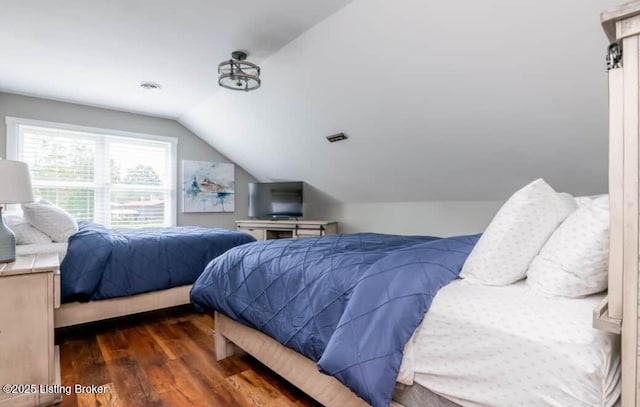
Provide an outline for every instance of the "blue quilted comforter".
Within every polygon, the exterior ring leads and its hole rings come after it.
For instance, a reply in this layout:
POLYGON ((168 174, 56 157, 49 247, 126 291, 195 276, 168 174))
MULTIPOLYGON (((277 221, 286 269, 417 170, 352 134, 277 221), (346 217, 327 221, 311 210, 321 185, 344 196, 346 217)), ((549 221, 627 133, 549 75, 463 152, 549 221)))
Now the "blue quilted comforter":
POLYGON ((448 238, 418 237, 370 234, 353 234, 289 240, 270 240, 235 248, 212 261, 195 283, 191 293, 192 302, 200 309, 215 309, 244 324, 260 330, 283 344, 317 362, 320 370, 334 376, 373 406, 388 406, 390 401, 401 362, 403 348, 422 319, 438 289, 457 277, 466 258, 479 236, 467 236, 448 238))
POLYGON ((108 229, 101 225, 88 222, 80 222, 78 232, 69 239, 67 253, 61 265, 61 289, 63 302, 96 300, 124 296, 185 285, 193 283, 210 261, 233 247, 255 241, 253 237, 246 234, 228 230, 199 227, 147 228, 143 229, 108 229))

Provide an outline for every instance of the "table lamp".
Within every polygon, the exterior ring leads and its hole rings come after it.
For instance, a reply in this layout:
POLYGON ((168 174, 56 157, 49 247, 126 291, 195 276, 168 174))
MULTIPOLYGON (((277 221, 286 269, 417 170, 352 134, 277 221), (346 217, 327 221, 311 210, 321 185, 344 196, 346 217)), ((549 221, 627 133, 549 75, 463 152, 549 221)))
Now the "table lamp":
MULTIPOLYGON (((0 204, 16 204, 30 202, 34 201, 28 165, 23 162, 0 159, 0 204)), ((14 233, 6 226, 2 217, 2 206, 0 206, 0 263, 7 263, 15 261, 16 242, 14 233)))

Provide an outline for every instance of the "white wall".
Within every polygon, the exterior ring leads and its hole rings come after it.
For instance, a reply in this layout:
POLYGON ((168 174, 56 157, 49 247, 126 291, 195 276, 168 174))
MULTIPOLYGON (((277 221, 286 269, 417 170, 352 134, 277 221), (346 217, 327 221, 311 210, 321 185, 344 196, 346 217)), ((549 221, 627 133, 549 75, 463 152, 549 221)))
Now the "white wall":
MULTIPOLYGON (((181 185, 181 161, 186 159, 219 162, 233 162, 175 121, 105 109, 5 93, 0 93, 0 119, 8 116, 49 121, 151 134, 178 138, 178 190, 181 185)), ((248 211, 247 184, 255 179, 240 167, 236 165, 236 213, 223 213, 190 214, 181 213, 181 201, 179 192, 177 220, 178 225, 199 225, 235 229, 235 220, 246 218, 248 211)), ((0 128, 0 157, 6 157, 6 127, 3 119, 0 128)))
POLYGON ((459 201, 455 202, 409 202, 332 204, 306 207, 306 209, 311 218, 319 219, 338 220, 340 233, 372 232, 381 233, 444 236, 449 236, 480 233, 484 230, 503 203, 502 201, 459 201))

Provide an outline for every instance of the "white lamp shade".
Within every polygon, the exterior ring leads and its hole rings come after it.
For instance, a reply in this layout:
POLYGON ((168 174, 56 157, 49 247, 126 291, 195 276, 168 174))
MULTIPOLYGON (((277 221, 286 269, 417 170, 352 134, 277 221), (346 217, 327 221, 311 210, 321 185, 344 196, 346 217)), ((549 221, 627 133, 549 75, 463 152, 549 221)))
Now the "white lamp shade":
POLYGON ((0 160, 0 203, 5 204, 13 204, 30 202, 34 201, 30 175, 28 165, 23 162, 8 160, 0 160))

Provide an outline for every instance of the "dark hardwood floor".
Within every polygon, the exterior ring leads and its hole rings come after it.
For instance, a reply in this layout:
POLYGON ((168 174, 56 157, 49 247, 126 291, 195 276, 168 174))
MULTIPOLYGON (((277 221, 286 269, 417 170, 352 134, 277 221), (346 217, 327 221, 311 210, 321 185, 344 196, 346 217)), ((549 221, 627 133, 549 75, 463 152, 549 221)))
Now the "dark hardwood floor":
POLYGON ((194 313, 190 305, 166 311, 160 311, 108 321, 61 329, 56 332, 56 343, 60 345, 62 386, 72 386, 76 384, 105 386, 106 392, 101 394, 79 394, 63 395, 61 406, 274 406, 319 406, 314 401, 249 356, 235 356, 219 362, 215 358, 213 337, 214 321, 211 316, 194 313))

